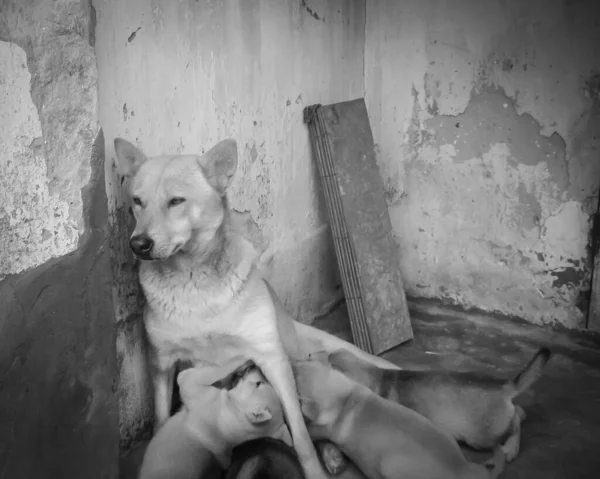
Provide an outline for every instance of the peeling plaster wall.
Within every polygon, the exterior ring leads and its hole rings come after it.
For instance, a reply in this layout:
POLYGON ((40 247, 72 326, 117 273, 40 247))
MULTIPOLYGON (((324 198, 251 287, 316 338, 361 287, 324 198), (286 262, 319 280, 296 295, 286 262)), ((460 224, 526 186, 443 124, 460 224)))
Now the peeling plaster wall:
POLYGON ((520 1, 516 0, 391 1, 367 0, 365 67, 366 96, 395 234, 401 251, 402 269, 408 294, 417 297, 443 298, 459 305, 494 311, 542 324, 558 324, 573 328, 585 326, 591 262, 587 250, 590 213, 595 213, 600 175, 599 147, 600 131, 600 6, 592 0, 571 1, 553 0, 520 1))
POLYGON ((97 80, 90 5, 79 0, 33 1, 4 0, 0 6, 0 366, 0 476, 8 478, 53 477, 117 479, 118 473, 118 412, 114 384, 116 373, 115 322, 112 301, 112 274, 108 244, 108 213, 104 172, 104 140, 96 118, 97 80))
POLYGON ((90 158, 92 144, 97 133, 96 107, 97 100, 95 55, 90 40, 89 20, 91 13, 88 5, 80 0, 37 1, 24 4, 7 0, 3 2, 0 20, 0 40, 10 40, 17 45, 2 45, 2 82, 0 86, 0 120, 3 126, 0 136, 0 164, 3 174, 0 182, 0 280, 7 275, 21 272, 76 249, 79 235, 83 233, 84 222, 81 190, 90 180, 90 164, 81 158, 90 158), (36 110, 44 113, 38 117, 36 110))
POLYGON ((43 145, 40 121, 30 94, 30 76, 25 51, 15 44, 0 41, 0 63, 3 67, 0 73, 0 166, 0 181, 0 280, 10 274, 18 273, 43 263, 51 258, 71 252, 76 248, 79 234, 77 222, 70 215, 68 202, 62 199, 57 192, 53 194, 49 191, 49 179, 43 145))
MULTIPOLYGON (((100 119, 106 135, 108 157, 114 158, 112 140, 117 136, 128 138, 150 155, 185 152, 200 153, 228 136, 238 140, 239 168, 228 196, 236 218, 262 252, 264 272, 290 312, 303 321, 309 321, 342 297, 334 253, 302 113, 305 105, 343 101, 363 96, 364 1, 335 0, 252 0, 153 2, 141 0, 94 0, 98 21, 97 50, 99 70, 100 119)), ((132 225, 119 179, 113 170, 108 170, 108 190, 113 216, 116 285, 114 292, 119 329, 119 339, 122 447, 126 447, 148 427, 152 412, 148 379, 144 367, 144 346, 140 316, 141 306, 133 260, 127 244, 132 225)))

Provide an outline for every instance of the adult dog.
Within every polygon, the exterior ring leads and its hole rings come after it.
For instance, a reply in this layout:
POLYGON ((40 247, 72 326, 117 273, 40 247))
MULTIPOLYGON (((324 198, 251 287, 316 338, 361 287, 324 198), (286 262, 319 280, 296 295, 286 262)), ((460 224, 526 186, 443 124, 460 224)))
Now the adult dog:
POLYGON ((129 187, 136 227, 130 239, 130 247, 140 260, 139 279, 146 300, 144 322, 149 340, 155 404, 155 431, 169 418, 176 360, 189 360, 197 366, 204 363, 227 364, 236 356, 254 361, 277 392, 282 404, 295 448, 307 476, 312 479, 325 478, 303 419, 289 358, 303 359, 314 351, 345 349, 373 364, 385 368, 396 368, 391 363, 366 353, 339 338, 293 320, 286 312, 269 285, 260 277, 255 264, 256 253, 250 243, 232 230, 227 202, 226 191, 237 168, 237 144, 233 139, 223 140, 203 155, 161 156, 150 158, 126 140, 117 138, 114 142, 120 173, 131 178, 129 187))

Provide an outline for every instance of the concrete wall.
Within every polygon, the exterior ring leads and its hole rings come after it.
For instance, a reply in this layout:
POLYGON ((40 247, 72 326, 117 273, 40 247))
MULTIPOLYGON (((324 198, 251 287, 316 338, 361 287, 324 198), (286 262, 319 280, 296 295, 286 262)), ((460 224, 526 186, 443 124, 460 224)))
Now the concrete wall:
POLYGON ((413 296, 443 298, 460 305, 518 316, 535 323, 553 323, 571 327, 584 327, 590 274, 587 246, 590 214, 595 212, 600 178, 599 140, 600 110, 600 6, 593 0, 570 1, 552 0, 403 0, 367 0, 365 67, 366 96, 396 238, 401 250, 402 268, 408 293, 413 296))
POLYGON ((0 366, 0 476, 10 478, 57 477, 116 478, 118 474, 118 412, 114 384, 116 372, 115 327, 111 293, 112 277, 108 244, 108 214, 104 177, 104 141, 96 119, 96 66, 93 48, 93 12, 86 2, 64 0, 56 1, 3 1, 0 10, 0 366))
MULTIPOLYGON (((150 155, 181 152, 200 153, 225 137, 236 138, 240 152, 239 169, 230 191, 231 206, 249 223, 257 245, 265 250, 265 272, 290 312, 307 322, 341 297, 335 259, 302 114, 305 105, 336 102, 363 96, 364 3, 360 1, 333 0, 245 0, 199 1, 94 0, 98 20, 97 51, 99 71, 100 120, 105 132, 108 157, 114 160, 112 143, 115 136, 127 137, 150 155)), ((120 183, 109 162, 107 173, 114 231, 116 312, 119 325, 118 345, 120 362, 121 422, 123 448, 148 426, 151 415, 148 380, 144 367, 140 305, 132 257, 126 245, 131 224, 120 183)))

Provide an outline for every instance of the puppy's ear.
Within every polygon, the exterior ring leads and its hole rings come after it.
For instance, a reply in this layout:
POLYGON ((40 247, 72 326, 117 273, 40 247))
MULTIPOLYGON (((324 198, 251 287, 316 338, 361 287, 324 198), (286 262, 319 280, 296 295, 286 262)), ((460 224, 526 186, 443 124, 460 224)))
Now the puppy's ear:
POLYGON ((319 409, 317 404, 314 400, 306 398, 300 398, 301 411, 306 420, 312 421, 316 421, 318 417, 319 413, 319 409))
POLYGON ((321 350, 319 351, 315 351, 309 354, 309 360, 318 362, 325 365, 329 365, 329 353, 325 350, 321 350))
POLYGON ((177 378, 177 381, 180 388, 184 387, 187 384, 195 384, 199 387, 213 387, 218 388, 221 382, 226 378, 234 371, 240 371, 239 363, 228 363, 224 366, 210 365, 205 365, 186 369, 180 372, 177 378))
POLYGON ((262 424, 270 420, 272 416, 270 409, 267 405, 260 405, 251 408, 250 410, 246 412, 246 416, 250 423, 256 425, 262 424))
POLYGON ((179 389, 181 399, 184 404, 188 404, 195 397, 202 393, 202 391, 205 386, 201 384, 198 380, 197 370, 194 368, 190 368, 179 372, 176 379, 179 389))
POLYGON ((211 386, 221 389, 225 389, 230 390, 234 388, 239 382, 252 368, 256 364, 251 360, 247 360, 235 369, 225 376, 214 382, 211 386))
POLYGON ((119 173, 124 176, 129 177, 133 176, 141 165, 143 163, 147 160, 146 155, 138 148, 129 142, 121 138, 115 138, 114 143, 115 150, 117 157, 117 164, 119 173))
POLYGON ((215 378, 215 368, 208 367, 200 368, 194 367, 183 370, 177 376, 177 382, 179 389, 182 402, 187 406, 193 403, 195 399, 205 394, 213 388, 212 384, 215 378))
POLYGON ((237 142, 233 139, 227 139, 220 142, 198 159, 198 162, 202 168, 210 184, 223 196, 230 184, 233 176, 237 170, 238 159, 237 142))

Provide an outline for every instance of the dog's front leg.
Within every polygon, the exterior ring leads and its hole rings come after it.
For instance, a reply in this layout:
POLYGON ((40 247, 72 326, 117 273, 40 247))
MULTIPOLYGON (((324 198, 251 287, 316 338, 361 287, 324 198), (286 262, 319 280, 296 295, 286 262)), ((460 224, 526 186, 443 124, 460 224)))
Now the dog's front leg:
POLYGON ((327 479, 322 468, 311 440, 301 411, 296 385, 291 366, 287 358, 282 353, 282 357, 269 357, 263 354, 258 355, 254 360, 266 378, 273 387, 280 398, 292 438, 294 448, 298 455, 304 469, 307 478, 314 479, 327 479))
POLYGON ((155 410, 154 435, 170 416, 171 410, 173 389, 175 373, 175 367, 172 363, 171 365, 155 365, 153 376, 154 400, 155 410))

